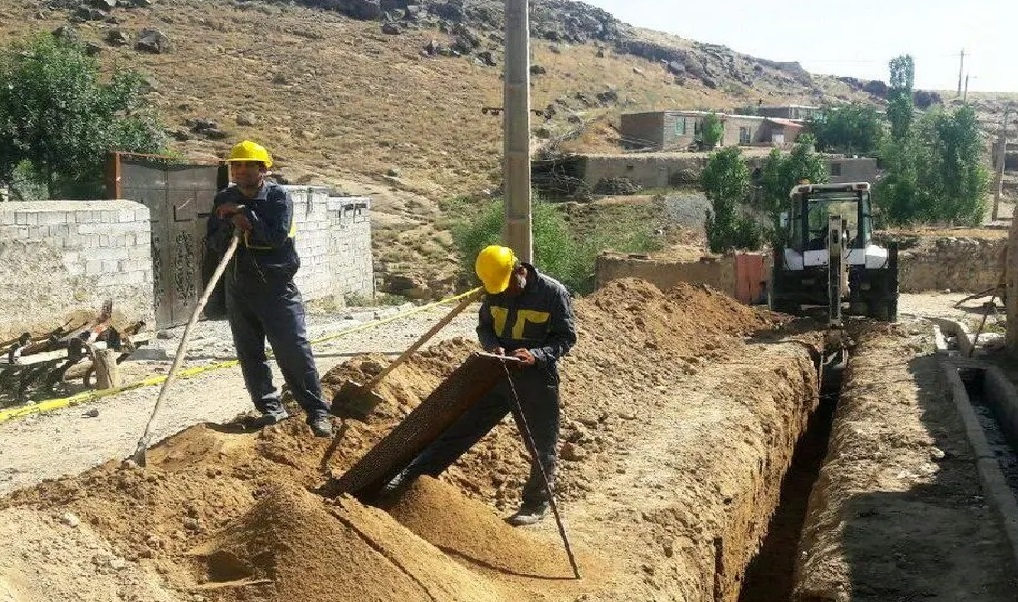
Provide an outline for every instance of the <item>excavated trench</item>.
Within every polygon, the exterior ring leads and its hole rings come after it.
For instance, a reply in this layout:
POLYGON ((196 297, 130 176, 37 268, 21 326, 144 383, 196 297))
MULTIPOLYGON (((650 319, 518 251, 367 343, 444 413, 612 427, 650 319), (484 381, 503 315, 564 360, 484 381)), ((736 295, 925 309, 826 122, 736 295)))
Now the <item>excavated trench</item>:
POLYGON ((748 564, 738 602, 777 602, 791 599, 794 585, 794 569, 810 496, 827 452, 837 405, 840 398, 844 372, 847 362, 847 350, 833 347, 825 352, 826 359, 821 369, 820 404, 810 417, 805 430, 796 443, 790 467, 782 479, 779 503, 769 523, 766 536, 758 552, 748 564))
MULTIPOLYGON (((821 399, 795 446, 791 465, 781 482, 781 497, 759 550, 747 566, 738 602, 777 602, 791 599, 794 585, 793 576, 799 544, 811 492, 824 462, 838 405, 847 357, 824 366, 821 381, 821 399)), ((840 349, 835 355, 843 354, 840 349)))

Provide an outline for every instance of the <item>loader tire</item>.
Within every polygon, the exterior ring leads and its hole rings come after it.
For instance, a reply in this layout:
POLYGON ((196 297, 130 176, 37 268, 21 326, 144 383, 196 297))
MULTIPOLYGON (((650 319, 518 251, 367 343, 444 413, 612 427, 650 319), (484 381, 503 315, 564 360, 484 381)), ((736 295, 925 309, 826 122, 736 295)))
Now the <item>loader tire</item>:
POLYGON ((792 315, 800 315, 800 306, 797 302, 784 300, 776 300, 772 302, 772 309, 777 312, 792 315))

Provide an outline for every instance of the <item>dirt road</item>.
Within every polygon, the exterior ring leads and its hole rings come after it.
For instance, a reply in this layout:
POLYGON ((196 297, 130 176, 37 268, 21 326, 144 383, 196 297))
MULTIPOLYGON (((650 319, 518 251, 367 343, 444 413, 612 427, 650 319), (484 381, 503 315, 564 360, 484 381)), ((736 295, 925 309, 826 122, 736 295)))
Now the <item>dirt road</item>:
MULTIPOLYGON (((47 479, 80 472, 114 458, 125 458, 132 452, 145 426, 158 393, 158 387, 147 387, 97 401, 43 414, 17 419, 0 425, 0 495, 47 479), (97 418, 86 417, 90 410, 99 411, 97 418)), ((252 408, 238 367, 212 371, 191 379, 175 381, 162 410, 155 440, 162 439, 197 423, 226 421, 252 408)), ((449 309, 440 307, 314 347, 316 361, 321 375, 355 354, 371 352, 390 354, 402 352, 449 309)), ((212 364, 234 358, 231 340, 226 322, 201 323, 197 330, 184 367, 212 364)), ((341 316, 322 314, 309 316, 309 338, 316 338, 351 328, 371 320, 371 311, 362 320, 346 320, 341 316)), ((476 308, 469 308, 436 336, 436 341, 460 336, 472 337, 476 321, 476 308)), ((166 373, 171 361, 130 361, 122 365, 128 382, 153 374, 166 373)), ((165 350, 171 358, 184 328, 167 330, 168 338, 155 341, 151 347, 165 350)), ((282 376, 273 363, 276 385, 282 385, 282 376)))

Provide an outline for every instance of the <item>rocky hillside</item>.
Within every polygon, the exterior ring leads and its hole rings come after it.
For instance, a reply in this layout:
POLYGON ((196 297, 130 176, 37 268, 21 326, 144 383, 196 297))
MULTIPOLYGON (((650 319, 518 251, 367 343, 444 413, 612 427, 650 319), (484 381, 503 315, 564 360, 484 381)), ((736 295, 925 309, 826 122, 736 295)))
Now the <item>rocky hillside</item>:
MULTIPOLYGON (((501 106, 504 16, 502 0, 299 0, 283 2, 264 0, 4 0, 0 25, 5 40, 54 30, 83 40, 108 69, 135 68, 149 74, 150 96, 173 139, 173 150, 194 157, 221 156, 234 141, 248 136, 265 142, 275 154, 281 174, 291 182, 322 184, 375 197, 376 266, 381 273, 409 277, 425 287, 441 288, 452 268, 447 216, 442 215, 437 202, 456 195, 483 196, 500 184, 501 118, 486 109, 501 106)), ((534 149, 550 141, 601 150, 617 149, 615 125, 621 112, 673 108, 730 108, 751 103, 815 102, 873 98, 867 90, 835 78, 810 75, 796 63, 778 63, 735 53, 728 49, 631 27, 586 4, 564 0, 537 0, 532 10, 532 105, 542 113, 533 120, 534 149)))

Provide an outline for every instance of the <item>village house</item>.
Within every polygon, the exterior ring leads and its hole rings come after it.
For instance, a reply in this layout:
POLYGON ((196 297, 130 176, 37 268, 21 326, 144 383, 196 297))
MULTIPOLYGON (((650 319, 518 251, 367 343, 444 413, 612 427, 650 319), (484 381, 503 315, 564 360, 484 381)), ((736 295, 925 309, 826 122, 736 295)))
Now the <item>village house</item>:
MULTIPOLYGON (((709 113, 705 111, 678 110, 622 114, 620 129, 624 144, 631 149, 654 151, 666 151, 696 149, 703 120, 709 113)), ((716 113, 724 127, 724 133, 719 146, 769 146, 782 147, 794 143, 805 127, 801 117, 789 117, 803 115, 811 116, 816 107, 795 106, 781 107, 760 106, 758 115, 747 115, 716 113)))

